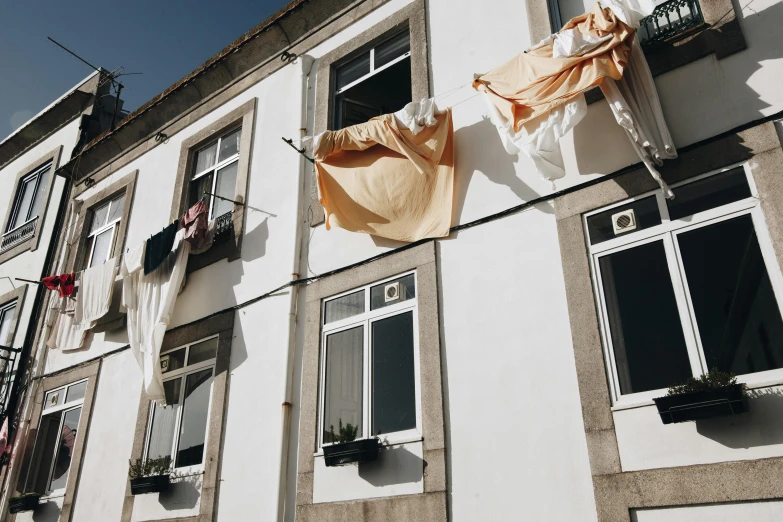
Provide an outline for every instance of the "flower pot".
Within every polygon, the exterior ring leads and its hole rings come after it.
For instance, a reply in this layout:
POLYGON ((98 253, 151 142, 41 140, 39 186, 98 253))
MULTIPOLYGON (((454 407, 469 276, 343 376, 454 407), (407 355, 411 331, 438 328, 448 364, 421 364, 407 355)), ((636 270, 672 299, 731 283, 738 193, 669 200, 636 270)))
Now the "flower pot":
POLYGON ((131 494, 135 495, 160 492, 166 490, 170 483, 170 477, 167 473, 163 475, 158 475, 145 477, 141 477, 130 479, 131 489, 131 494))
POLYGON ((26 495, 19 497, 11 498, 9 502, 9 512, 12 514, 28 511, 33 511, 38 506, 40 497, 42 495, 26 495))
POLYGON ((747 400, 741 383, 717 389, 666 396, 654 399, 658 411, 664 424, 692 421, 720 416, 740 414, 748 411, 747 400))
POLYGON ((368 462, 376 460, 379 452, 380 442, 378 438, 371 438, 369 439, 362 439, 344 443, 333 444, 323 447, 325 463, 327 467, 338 466, 356 462, 357 463, 368 462))

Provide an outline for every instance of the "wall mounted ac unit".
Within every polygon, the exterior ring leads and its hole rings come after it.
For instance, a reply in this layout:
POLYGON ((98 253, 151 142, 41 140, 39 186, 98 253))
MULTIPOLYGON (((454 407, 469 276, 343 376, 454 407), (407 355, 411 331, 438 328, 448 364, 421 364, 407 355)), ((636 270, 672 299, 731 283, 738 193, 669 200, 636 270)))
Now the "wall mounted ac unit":
POLYGON ((636 230, 637 226, 637 223, 634 210, 630 209, 615 214, 611 216, 612 225, 615 235, 621 234, 636 230))

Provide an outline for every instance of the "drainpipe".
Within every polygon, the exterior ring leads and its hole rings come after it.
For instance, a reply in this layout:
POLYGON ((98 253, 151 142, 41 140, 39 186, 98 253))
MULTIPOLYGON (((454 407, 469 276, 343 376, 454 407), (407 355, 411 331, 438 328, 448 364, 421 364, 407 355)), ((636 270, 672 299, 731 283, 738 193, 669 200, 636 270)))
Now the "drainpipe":
MULTIPOLYGON (((281 439, 277 509, 277 517, 279 522, 284 522, 288 474, 290 436, 291 426, 292 394, 294 365, 296 349, 296 328, 298 292, 298 284, 290 287, 289 325, 287 353, 287 363, 285 375, 281 419, 281 439)), ((303 230, 306 225, 305 219, 304 204, 306 191, 305 182, 307 178, 306 171, 310 164, 301 154, 298 181, 298 189, 295 206, 296 220, 295 240, 292 254, 292 280, 300 279, 299 268, 301 263, 303 230)), ((306 54, 298 57, 301 68, 300 73, 302 100, 301 98, 299 120, 300 124, 299 135, 300 139, 306 135, 307 129, 307 108, 309 77, 315 60, 306 54)))

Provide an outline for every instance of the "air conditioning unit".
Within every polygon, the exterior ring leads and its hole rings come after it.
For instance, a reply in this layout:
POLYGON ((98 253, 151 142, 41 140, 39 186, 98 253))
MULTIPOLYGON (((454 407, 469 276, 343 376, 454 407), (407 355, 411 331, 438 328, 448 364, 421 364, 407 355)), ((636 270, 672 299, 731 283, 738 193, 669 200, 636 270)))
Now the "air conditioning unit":
POLYGON ((611 216, 612 225, 615 235, 621 234, 636 230, 637 226, 634 210, 630 209, 615 214, 611 216))
POLYGON ((385 285, 384 290, 384 298, 386 303, 405 299, 405 287, 400 285, 399 281, 385 285))

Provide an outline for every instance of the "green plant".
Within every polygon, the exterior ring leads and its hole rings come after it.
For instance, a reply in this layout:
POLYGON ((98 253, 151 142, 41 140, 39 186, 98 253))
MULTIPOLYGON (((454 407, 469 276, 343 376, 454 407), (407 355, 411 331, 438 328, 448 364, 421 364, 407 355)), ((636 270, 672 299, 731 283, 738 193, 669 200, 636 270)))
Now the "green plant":
POLYGON ((342 443, 354 441, 358 433, 358 425, 354 426, 350 423, 344 426, 343 427, 342 419, 338 419, 338 424, 339 436, 335 434, 333 425, 330 425, 330 429, 331 441, 334 443, 342 443))
POLYGON ((723 372, 714 367, 710 372, 697 378, 691 377, 682 384, 670 387, 668 391, 668 395, 676 395, 704 391, 714 390, 731 386, 737 384, 737 379, 736 374, 729 372, 723 372))
POLYGON ((129 477, 132 479, 160 475, 168 475, 173 476, 171 468, 171 457, 169 456, 152 459, 143 460, 141 457, 135 460, 129 460, 129 477))

